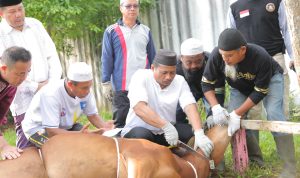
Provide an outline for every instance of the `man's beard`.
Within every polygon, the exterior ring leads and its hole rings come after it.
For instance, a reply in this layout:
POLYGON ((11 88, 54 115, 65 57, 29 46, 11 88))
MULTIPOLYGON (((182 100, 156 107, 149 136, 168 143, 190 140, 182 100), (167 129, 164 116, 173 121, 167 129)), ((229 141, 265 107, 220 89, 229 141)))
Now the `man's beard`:
POLYGON ((191 70, 185 69, 183 66, 183 72, 186 79, 188 83, 189 82, 197 81, 198 79, 201 80, 202 76, 203 70, 200 69, 202 68, 193 69, 195 70, 191 70))
POLYGON ((226 64, 225 65, 225 76, 233 80, 234 82, 237 78, 237 74, 236 65, 231 66, 226 64))

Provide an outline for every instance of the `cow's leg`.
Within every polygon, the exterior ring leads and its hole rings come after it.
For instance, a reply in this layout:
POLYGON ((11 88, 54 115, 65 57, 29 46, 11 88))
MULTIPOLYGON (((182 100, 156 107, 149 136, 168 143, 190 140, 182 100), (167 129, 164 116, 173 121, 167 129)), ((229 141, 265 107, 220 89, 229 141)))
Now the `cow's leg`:
POLYGON ((24 151, 19 158, 12 160, 8 160, 0 161, 0 177, 3 178, 47 178, 47 177, 43 163, 40 157, 37 149, 33 147, 25 149, 24 150, 24 151))

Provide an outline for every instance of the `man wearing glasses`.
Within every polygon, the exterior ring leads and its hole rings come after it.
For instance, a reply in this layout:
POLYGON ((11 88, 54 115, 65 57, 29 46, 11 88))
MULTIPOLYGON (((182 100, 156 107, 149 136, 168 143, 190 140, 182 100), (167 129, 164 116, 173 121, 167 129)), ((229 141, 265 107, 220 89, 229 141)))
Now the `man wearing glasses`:
POLYGON ((128 87, 133 73, 139 69, 150 68, 155 54, 155 50, 150 29, 146 26, 140 23, 140 22, 137 18, 139 14, 139 0, 120 0, 120 10, 123 16, 116 23, 109 26, 105 31, 103 36, 102 55, 102 91, 105 97, 110 101, 112 101, 113 107, 113 117, 116 127, 124 127, 126 118, 129 108, 129 100, 127 96, 128 92, 128 87))

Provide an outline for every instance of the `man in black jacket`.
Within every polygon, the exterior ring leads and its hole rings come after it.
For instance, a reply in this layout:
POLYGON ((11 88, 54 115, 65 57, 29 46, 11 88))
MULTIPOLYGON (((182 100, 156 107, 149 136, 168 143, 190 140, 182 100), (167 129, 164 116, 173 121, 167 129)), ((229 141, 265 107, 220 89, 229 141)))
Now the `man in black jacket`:
MULTIPOLYGON (((217 79, 225 77, 230 87, 230 99, 228 109, 230 112, 229 117, 221 113, 213 119, 216 124, 228 122, 228 135, 231 136, 240 128, 240 120, 242 116, 246 116, 248 111, 259 102, 262 101, 266 110, 267 116, 267 120, 286 121, 286 116, 284 115, 283 102, 284 83, 283 78, 283 71, 279 64, 268 54, 264 48, 254 44, 246 43, 246 41, 242 34, 237 29, 225 29, 220 35, 218 42, 218 46, 212 51, 203 75, 202 82, 202 88, 205 96, 213 108, 219 104, 214 94, 215 82, 217 79)), ((296 165, 294 144, 292 135, 283 133, 273 132, 273 136, 276 143, 277 151, 280 157, 284 162, 284 167, 280 177, 283 178, 296 178, 296 165)))
MULTIPOLYGON (((290 83, 287 69, 285 65, 285 60, 284 55, 286 50, 291 60, 289 65, 290 69, 293 65, 293 53, 292 48, 284 4, 283 0, 266 0, 262 1, 254 0, 239 0, 233 3, 232 3, 228 12, 227 23, 230 28, 235 28, 243 34, 248 43, 253 43, 262 46, 279 64, 283 68, 284 80, 284 111, 285 115, 289 120, 289 87, 290 83)), ((247 130, 247 145, 249 160, 253 163, 263 166, 263 157, 258 143, 259 141, 259 131, 247 130)), ((250 110, 247 116, 247 119, 252 120, 256 120, 261 118, 262 108, 262 103, 260 102, 250 110)))

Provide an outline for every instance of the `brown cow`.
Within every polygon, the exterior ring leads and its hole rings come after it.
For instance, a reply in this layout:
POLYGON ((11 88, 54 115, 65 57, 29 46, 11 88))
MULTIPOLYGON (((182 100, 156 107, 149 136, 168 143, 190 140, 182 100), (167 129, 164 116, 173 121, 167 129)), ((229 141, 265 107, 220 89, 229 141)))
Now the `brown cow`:
MULTIPOLYGON (((112 138, 91 134, 61 134, 51 138, 42 148, 43 159, 47 174, 49 178, 117 178, 118 166, 118 160, 116 143, 112 138)), ((194 172, 188 161, 195 167, 199 178, 204 178, 208 177, 209 171, 209 167, 208 160, 201 156, 190 153, 180 158, 172 153, 168 148, 142 139, 118 139, 120 160, 119 161, 119 178, 175 178, 192 178, 196 177, 194 172)), ((222 127, 216 126, 207 133, 208 137, 211 139, 215 146, 212 157, 216 163, 220 162, 228 144, 230 139, 227 135, 227 127, 222 127)), ((10 161, 0 161, 0 177, 13 178, 13 172, 19 173, 19 177, 23 177, 24 169, 26 169, 21 167, 28 161, 29 152, 27 149, 24 154, 18 159, 10 161), (9 162, 14 163, 9 166, 9 162), (9 169, 4 167, 10 167, 9 169)), ((36 164, 26 166, 28 173, 32 172, 32 177, 43 177, 45 171, 42 166, 37 151, 31 149, 32 153, 31 161, 36 164), (40 170, 39 174, 35 173, 40 170)))
POLYGON ((16 158, 18 159, 10 160, 0 161, 0 178, 47 178, 46 172, 42 161, 36 148, 30 147, 32 148, 29 148, 25 149, 21 156, 22 157, 16 158))

